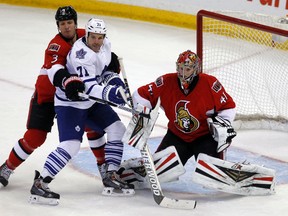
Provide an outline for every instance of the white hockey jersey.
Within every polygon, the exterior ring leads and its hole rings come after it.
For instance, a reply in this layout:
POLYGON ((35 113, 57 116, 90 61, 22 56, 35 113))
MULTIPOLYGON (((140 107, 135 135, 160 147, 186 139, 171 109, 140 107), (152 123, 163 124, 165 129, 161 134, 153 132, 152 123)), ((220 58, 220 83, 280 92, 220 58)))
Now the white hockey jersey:
MULTIPOLYGON (((105 37, 103 45, 97 53, 88 47, 85 42, 85 37, 82 37, 75 42, 70 52, 67 56, 67 62, 66 66, 70 74, 77 74, 81 78, 85 85, 85 93, 86 93, 94 97, 101 98, 102 100, 102 93, 104 86, 100 84, 102 83, 102 78, 101 76, 108 66, 111 60, 111 44, 107 37, 105 37)), ((95 102, 90 100, 78 101, 71 101, 67 99, 65 95, 65 91, 61 88, 57 87, 54 100, 55 102, 55 106, 70 106, 81 109, 86 109, 92 106, 95 102)))

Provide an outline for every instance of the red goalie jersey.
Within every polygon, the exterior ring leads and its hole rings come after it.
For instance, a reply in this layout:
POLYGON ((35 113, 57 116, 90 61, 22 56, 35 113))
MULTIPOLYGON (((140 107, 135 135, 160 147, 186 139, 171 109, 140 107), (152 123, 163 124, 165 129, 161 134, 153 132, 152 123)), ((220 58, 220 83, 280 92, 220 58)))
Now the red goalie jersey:
MULTIPOLYGON (((66 57, 73 46, 68 42, 58 33, 50 42, 45 52, 44 63, 41 69, 35 85, 38 96, 38 103, 40 104, 48 102, 53 102, 54 98, 55 88, 51 82, 48 77, 49 73, 54 74, 56 73, 56 71, 66 66, 66 57)), ((85 29, 77 29, 76 33, 78 37, 77 38, 83 37, 85 34, 85 29)))
MULTIPOLYGON (((154 107, 156 104, 159 96, 161 100, 161 105, 169 121, 168 124, 168 129, 174 134, 186 142, 191 142, 199 137, 209 133, 207 121, 208 117, 222 112, 226 110, 235 108, 235 104, 233 100, 218 80, 213 76, 202 73, 195 77, 191 86, 189 94, 184 94, 180 84, 176 73, 169 73, 171 74, 166 74, 160 77, 154 82, 141 87, 133 94, 133 98, 134 102, 139 103, 148 107, 154 107)), ((226 119, 230 120, 229 117, 229 111, 225 115, 226 119)))

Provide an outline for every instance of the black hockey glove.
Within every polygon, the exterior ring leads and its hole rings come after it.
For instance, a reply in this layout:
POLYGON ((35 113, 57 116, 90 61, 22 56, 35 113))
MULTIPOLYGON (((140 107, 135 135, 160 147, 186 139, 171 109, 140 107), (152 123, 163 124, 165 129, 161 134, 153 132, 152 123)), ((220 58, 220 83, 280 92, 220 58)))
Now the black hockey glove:
POLYGON ((60 69, 55 73, 53 81, 53 85, 57 87, 63 88, 64 86, 65 79, 66 81, 70 76, 71 78, 71 75, 67 70, 66 68, 61 68, 63 69, 60 69))
POLYGON ((75 76, 70 76, 72 77, 67 78, 64 83, 65 92, 66 96, 69 100, 74 101, 81 100, 78 94, 80 92, 84 92, 85 88, 85 86, 83 82, 79 77, 75 76))
POLYGON ((121 67, 120 69, 120 64, 118 58, 118 56, 113 52, 111 52, 111 59, 110 63, 107 68, 107 71, 112 71, 118 74, 120 73, 121 67))

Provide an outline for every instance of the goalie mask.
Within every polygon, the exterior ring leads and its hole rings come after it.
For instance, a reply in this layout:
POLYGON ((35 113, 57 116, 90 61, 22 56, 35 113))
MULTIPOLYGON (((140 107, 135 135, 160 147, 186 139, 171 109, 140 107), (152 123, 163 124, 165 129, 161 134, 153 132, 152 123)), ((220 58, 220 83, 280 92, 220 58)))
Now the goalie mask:
POLYGON ((181 84, 181 86, 183 89, 187 89, 195 76, 197 76, 201 71, 201 62, 199 57, 193 52, 189 50, 187 50, 179 55, 179 56, 176 63, 177 74, 181 84))

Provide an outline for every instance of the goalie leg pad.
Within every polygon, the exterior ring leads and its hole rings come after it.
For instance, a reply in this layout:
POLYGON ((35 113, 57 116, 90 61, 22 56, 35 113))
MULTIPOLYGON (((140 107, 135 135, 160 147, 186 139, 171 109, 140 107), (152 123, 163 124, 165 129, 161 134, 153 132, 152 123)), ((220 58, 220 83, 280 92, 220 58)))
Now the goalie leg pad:
MULTIPOLYGON (((171 146, 159 152, 158 152, 153 155, 153 159, 157 175, 161 183, 174 181, 178 180, 179 176, 185 173, 185 169, 181 162, 177 152, 174 146, 171 146)), ((143 158, 133 158, 123 162, 119 171, 121 173, 120 178, 129 183, 134 185, 135 189, 140 189, 149 188, 149 183, 146 178, 146 173, 143 162, 143 158)))
POLYGON ((149 188, 149 184, 146 179, 145 176, 146 176, 146 172, 144 167, 142 158, 130 158, 132 159, 125 160, 125 161, 121 163, 119 170, 116 172, 119 173, 121 179, 126 182, 130 184, 133 184, 135 189, 142 189, 149 188))
POLYGON ((174 181, 178 180, 179 176, 183 175, 185 173, 185 169, 174 146, 170 146, 170 147, 158 152, 153 155, 153 159, 155 166, 156 172, 161 183, 174 181))
POLYGON ((226 161, 211 157, 205 154, 199 154, 195 168, 193 172, 192 179, 193 181, 202 185, 208 188, 214 189, 230 193, 242 195, 269 195, 275 193, 275 170, 252 164, 237 163, 226 161))

